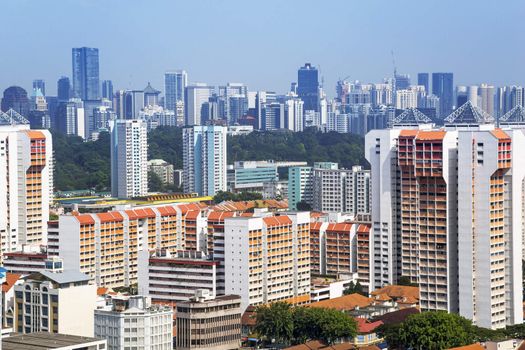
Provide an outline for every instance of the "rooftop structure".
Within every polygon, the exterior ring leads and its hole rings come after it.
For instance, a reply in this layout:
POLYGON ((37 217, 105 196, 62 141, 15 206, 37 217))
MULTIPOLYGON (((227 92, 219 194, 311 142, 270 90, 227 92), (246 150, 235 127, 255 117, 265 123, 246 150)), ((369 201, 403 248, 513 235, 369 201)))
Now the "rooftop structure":
POLYGON ((82 350, 87 349, 91 350, 106 349, 106 340, 89 337, 42 332, 35 332, 35 333, 20 335, 15 335, 2 339, 2 350, 43 350, 47 349, 66 350, 82 350))

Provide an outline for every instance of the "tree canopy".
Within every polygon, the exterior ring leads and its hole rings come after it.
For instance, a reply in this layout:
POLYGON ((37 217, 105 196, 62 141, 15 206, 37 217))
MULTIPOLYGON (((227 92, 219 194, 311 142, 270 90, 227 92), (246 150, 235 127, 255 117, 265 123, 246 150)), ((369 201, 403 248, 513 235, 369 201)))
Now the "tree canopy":
POLYGON ((226 191, 218 191, 213 198, 214 203, 218 204, 224 201, 245 201, 258 200, 262 199, 262 195, 260 193, 252 192, 246 192, 248 191, 238 193, 234 193, 226 191))

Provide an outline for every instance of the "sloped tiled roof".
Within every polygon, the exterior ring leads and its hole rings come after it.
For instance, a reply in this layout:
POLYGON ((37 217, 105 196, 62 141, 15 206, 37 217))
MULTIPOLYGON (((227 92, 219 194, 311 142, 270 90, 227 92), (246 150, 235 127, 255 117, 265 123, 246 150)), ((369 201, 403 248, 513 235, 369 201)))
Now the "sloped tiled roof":
POLYGON ((517 105, 509 111, 500 118, 499 121, 503 123, 525 123, 525 108, 520 105, 517 105))
POLYGON ((481 345, 478 343, 473 344, 459 347, 458 347, 447 349, 450 350, 485 350, 485 348, 481 345))
POLYGON ((450 114, 445 120, 449 124, 478 124, 493 123, 494 119, 491 115, 485 112, 472 104, 471 101, 467 101, 467 102, 450 114))
POLYGON ((370 294, 374 296, 382 294, 385 294, 392 298, 401 298, 410 297, 419 300, 419 288, 410 286, 393 285, 389 285, 371 292, 370 294))
POLYGON ((406 308, 384 314, 375 318, 374 320, 379 320, 383 322, 383 324, 387 325, 394 324, 398 324, 404 322, 407 318, 407 317, 411 315, 420 313, 419 309, 415 307, 410 307, 412 308, 406 308))
POLYGON ((415 108, 409 108, 402 113, 398 116, 393 119, 393 125, 414 125, 425 124, 433 121, 426 115, 421 112, 415 108))
POLYGON ((7 272, 5 281, 2 285, 2 292, 8 292, 16 283, 21 277, 23 275, 18 274, 8 273, 7 272))
POLYGON ((357 307, 361 308, 370 306, 374 300, 372 299, 357 293, 353 293, 355 294, 346 295, 336 298, 324 300, 307 305, 308 307, 323 308, 329 308, 338 310, 343 311, 348 311, 353 310, 357 307))

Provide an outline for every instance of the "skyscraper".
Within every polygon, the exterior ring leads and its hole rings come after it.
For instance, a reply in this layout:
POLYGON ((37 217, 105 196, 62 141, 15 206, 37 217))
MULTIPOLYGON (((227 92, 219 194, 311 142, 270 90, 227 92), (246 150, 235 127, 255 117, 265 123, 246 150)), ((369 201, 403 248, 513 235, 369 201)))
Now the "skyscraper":
POLYGON ((70 99, 72 91, 70 80, 68 77, 63 76, 58 80, 57 85, 57 96, 58 102, 66 102, 70 99))
POLYGON ((26 90, 18 86, 12 86, 4 90, 0 109, 6 113, 10 108, 14 110, 26 118, 28 116, 30 108, 30 102, 26 90))
POLYGON ((304 101, 304 110, 312 110, 318 112, 319 110, 319 88, 320 88, 317 68, 316 68, 309 63, 305 63, 305 65, 298 70, 298 82, 297 93, 300 98, 304 101))
POLYGON ((98 100, 100 96, 99 67, 99 52, 97 48, 81 47, 83 48, 73 48, 72 53, 73 90, 74 97, 80 98, 83 100, 98 100))
POLYGON ((32 87, 34 91, 38 90, 39 89, 44 97, 46 94, 45 85, 45 81, 41 79, 35 79, 34 81, 33 79, 32 87))
POLYGON ((429 73, 418 73, 418 85, 426 87, 425 88, 425 90, 427 94, 430 94, 429 75, 429 73))
POLYGON ((185 125, 189 126, 202 124, 202 108, 204 103, 208 102, 213 93, 214 87, 208 85, 204 83, 196 83, 192 85, 187 86, 184 97, 185 97, 185 125))
POLYGON ((396 91, 399 90, 403 90, 408 89, 411 84, 410 77, 410 75, 406 74, 399 74, 395 73, 394 79, 395 77, 395 87, 396 91))
POLYGON ((119 198, 130 198, 144 196, 147 194, 148 189, 147 168, 147 153, 148 149, 147 140, 147 125, 145 121, 139 120, 115 120, 110 123, 111 133, 111 182, 112 196, 119 198))
POLYGON ((169 110, 176 111, 176 101, 185 101, 185 89, 188 85, 187 80, 187 75, 186 71, 182 70, 175 71, 169 71, 165 73, 165 103, 164 107, 169 110))
POLYGON ((196 192, 201 195, 206 196, 213 196, 219 191, 227 191, 227 147, 226 143, 227 127, 212 125, 207 126, 196 126, 184 128, 183 133, 183 185, 185 193, 189 193, 196 192))
POLYGON ((112 100, 113 96, 113 85, 111 80, 103 80, 102 83, 102 98, 106 98, 107 99, 112 100))
POLYGON ((481 84, 478 89, 478 94, 480 99, 480 103, 479 107, 484 111, 489 114, 493 115, 494 113, 494 102, 495 90, 494 86, 486 84, 481 84))
POLYGON ((452 112, 454 104, 454 92, 453 77, 453 73, 432 73, 432 94, 438 96, 440 100, 440 117, 443 118, 447 116, 452 112))

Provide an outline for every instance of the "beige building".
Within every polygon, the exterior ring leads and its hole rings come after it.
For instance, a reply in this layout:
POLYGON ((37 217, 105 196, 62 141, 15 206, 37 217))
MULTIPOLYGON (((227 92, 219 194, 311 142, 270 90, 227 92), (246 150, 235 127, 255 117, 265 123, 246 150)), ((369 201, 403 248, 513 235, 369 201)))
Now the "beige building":
POLYGON ((230 350, 239 349, 241 336, 241 300, 239 296, 231 295, 225 295, 214 298, 210 298, 205 291, 197 291, 195 297, 189 301, 177 303, 177 349, 182 350, 198 349, 201 350, 230 350))
POLYGON ((153 159, 148 161, 148 171, 154 173, 161 179, 162 183, 166 185, 170 185, 174 184, 174 166, 161 159, 153 159))
POLYGON ((53 333, 59 333, 89 337, 93 337, 94 312, 97 294, 96 287, 91 281, 90 277, 80 272, 70 271, 58 273, 42 271, 30 275, 24 278, 24 282, 15 286, 15 293, 14 314, 15 314, 13 327, 16 332, 24 334, 43 331, 53 333))

